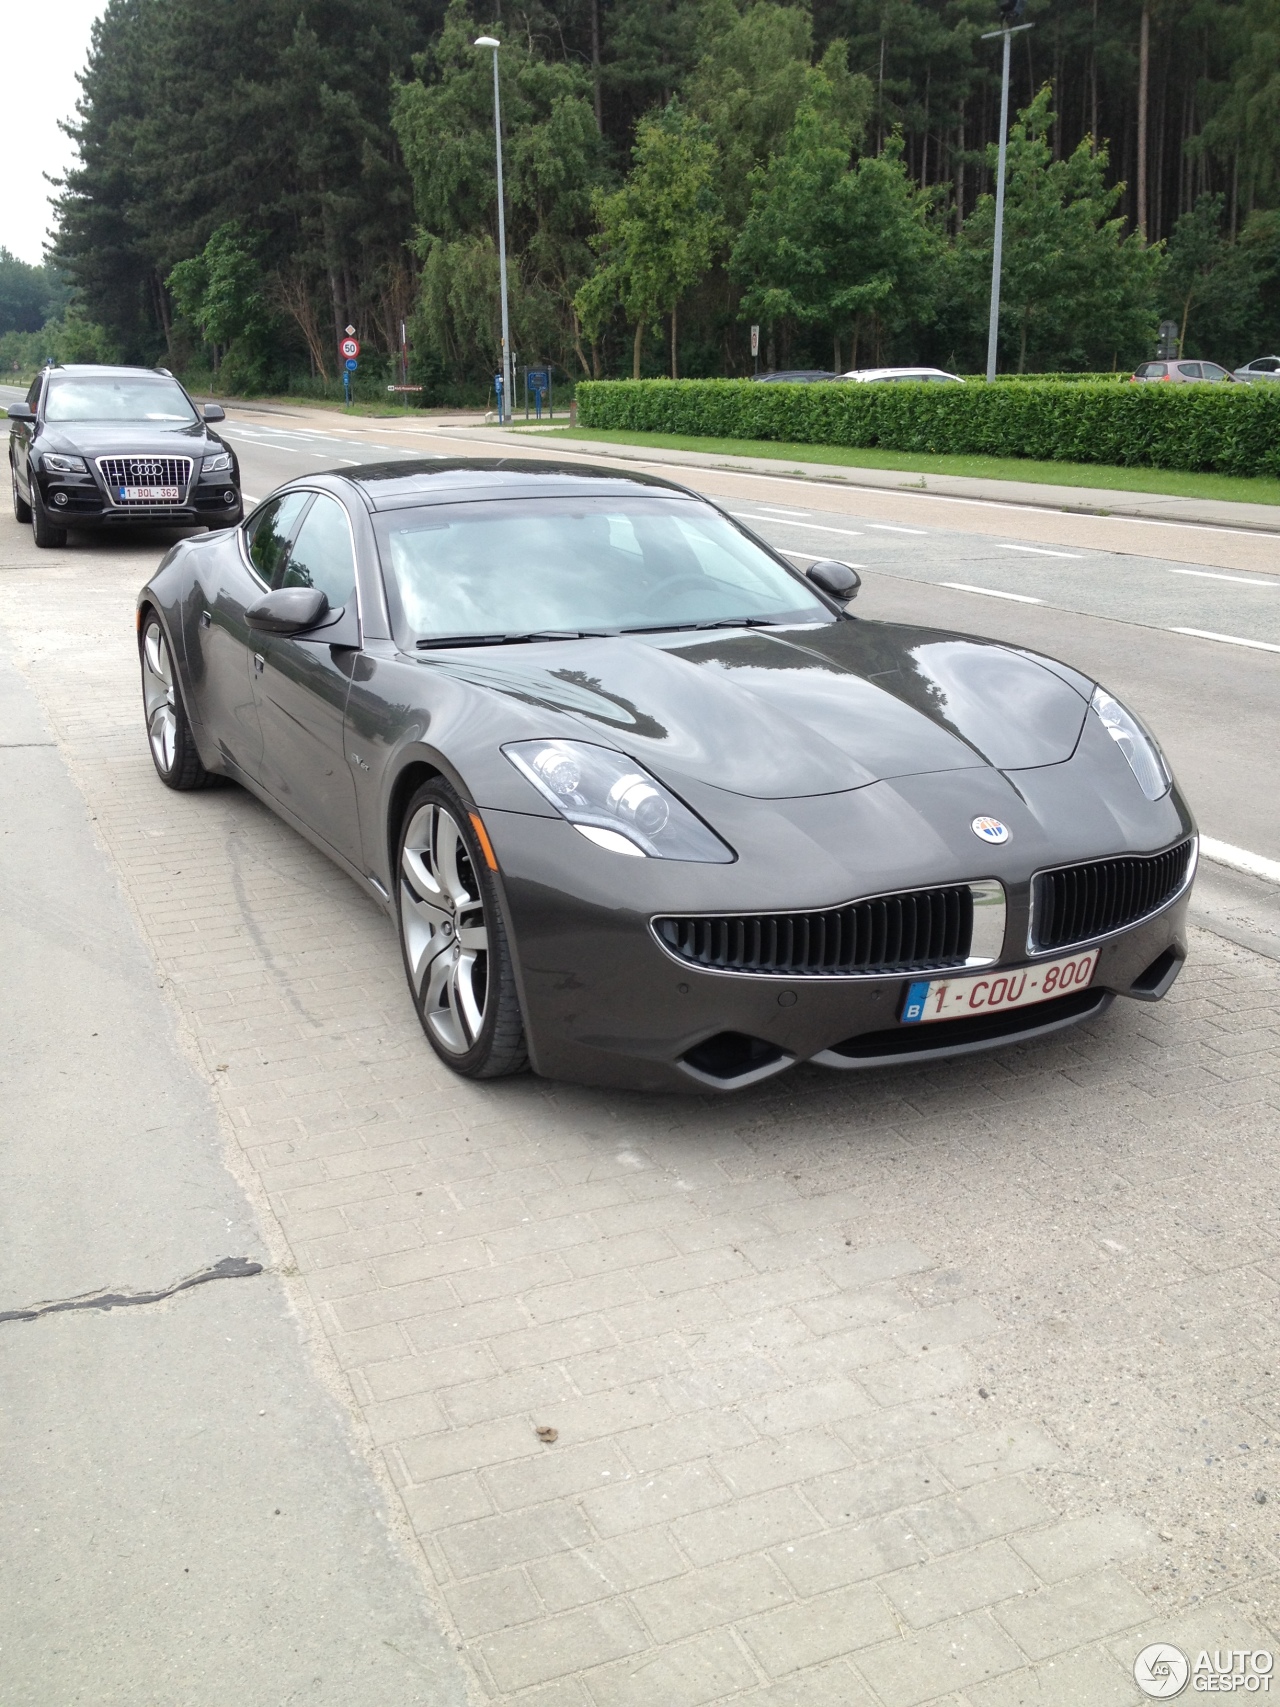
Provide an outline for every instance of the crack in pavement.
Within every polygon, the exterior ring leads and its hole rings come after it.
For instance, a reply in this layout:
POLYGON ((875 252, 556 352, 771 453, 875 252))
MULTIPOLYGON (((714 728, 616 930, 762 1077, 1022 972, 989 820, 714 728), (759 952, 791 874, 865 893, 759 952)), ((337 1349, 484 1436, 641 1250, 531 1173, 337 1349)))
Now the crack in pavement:
POLYGON ((62 1300, 41 1302, 20 1310, 0 1311, 0 1323, 11 1321, 30 1321, 54 1313, 83 1310, 110 1310, 120 1307, 154 1304, 191 1288, 213 1281, 225 1279, 248 1278, 263 1272, 263 1265, 243 1257, 228 1257, 190 1275, 161 1290, 146 1292, 114 1292, 101 1290, 62 1300))

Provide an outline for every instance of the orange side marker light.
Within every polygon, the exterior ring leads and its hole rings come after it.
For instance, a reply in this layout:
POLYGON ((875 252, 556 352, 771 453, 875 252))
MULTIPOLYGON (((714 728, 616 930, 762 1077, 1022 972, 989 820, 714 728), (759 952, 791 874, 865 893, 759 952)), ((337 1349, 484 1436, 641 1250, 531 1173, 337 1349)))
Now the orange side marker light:
POLYGON ((498 863, 491 843, 484 825, 479 815, 473 812, 469 814, 471 824, 477 837, 486 862, 490 870, 496 872, 498 868, 498 863))

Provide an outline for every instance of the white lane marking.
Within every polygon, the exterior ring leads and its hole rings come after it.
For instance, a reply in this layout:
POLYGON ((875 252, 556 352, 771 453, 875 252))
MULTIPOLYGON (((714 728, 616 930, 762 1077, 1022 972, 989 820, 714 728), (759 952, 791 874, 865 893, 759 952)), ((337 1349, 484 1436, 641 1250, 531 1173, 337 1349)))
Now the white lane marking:
POLYGON ((1169 631, 1184 635, 1254 649, 1258 649, 1280 654, 1280 645, 1263 641, 1227 635, 1211 631, 1205 631, 1189 627, 1175 627, 1169 631))
POLYGON ((756 506, 759 513, 772 516, 779 516, 790 519, 807 520, 807 513, 793 510, 787 510, 765 506, 756 506))
POLYGON ((1280 884, 1280 862, 1202 835, 1200 842, 1200 850, 1203 856, 1214 862, 1280 884))
MULTIPOLYGON (((821 531, 847 538, 862 538, 861 532, 806 522, 796 522, 788 523, 775 522, 774 525, 784 526, 789 525, 795 528, 802 528, 808 531, 821 531)), ((742 519, 767 519, 774 522, 774 518, 763 518, 746 516, 742 519)))
POLYGON ((1040 548, 1017 544, 997 543, 997 548, 1032 554, 1061 558, 1077 559, 1080 554, 1040 548))
POLYGON ((962 583, 943 582, 939 585, 952 589, 1035 605, 1044 604, 1043 600, 1029 596, 962 583))
MULTIPOLYGON (((811 562, 819 562, 825 560, 816 554, 802 552, 787 548, 781 548, 784 556, 794 559, 800 559, 811 562)), ((865 570, 869 566, 846 561, 845 566, 852 569, 865 570)))
POLYGON ((1265 579, 1258 577, 1241 576, 1194 569, 1176 568, 1169 571, 1172 573, 1182 575, 1213 579, 1258 587, 1271 588, 1280 587, 1280 578, 1272 579, 1265 579))
POLYGON ((930 530, 919 529, 889 524, 867 523, 868 527, 881 531, 890 531, 898 533, 925 536, 930 530))

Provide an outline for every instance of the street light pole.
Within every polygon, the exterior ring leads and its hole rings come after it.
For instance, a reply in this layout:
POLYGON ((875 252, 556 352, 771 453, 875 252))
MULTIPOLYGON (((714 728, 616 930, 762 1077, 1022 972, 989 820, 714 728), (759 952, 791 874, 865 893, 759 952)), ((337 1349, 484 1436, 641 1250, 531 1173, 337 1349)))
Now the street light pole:
POLYGON ((509 328, 508 291, 505 229, 505 200, 503 171, 498 53, 501 44, 496 38, 483 36, 475 40, 475 47, 493 49, 493 81, 499 241, 503 394, 503 424, 510 425, 514 406, 512 363, 509 328))
MULTIPOLYGON (((992 279, 991 286, 986 380, 993 383, 996 374, 1002 263, 1011 49, 1011 35, 1032 28, 1034 24, 1020 24, 983 35, 982 40, 1003 38, 1003 61, 992 279)), ((1008 16, 1014 16, 1023 8, 1015 3, 1008 7, 1008 16)))

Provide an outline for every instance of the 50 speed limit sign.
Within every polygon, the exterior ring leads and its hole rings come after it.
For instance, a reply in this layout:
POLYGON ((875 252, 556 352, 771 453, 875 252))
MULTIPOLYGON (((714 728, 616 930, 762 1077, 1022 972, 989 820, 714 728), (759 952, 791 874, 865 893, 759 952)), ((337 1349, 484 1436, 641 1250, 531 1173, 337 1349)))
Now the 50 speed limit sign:
POLYGON ((347 337, 341 342, 340 351, 344 358, 353 358, 358 357, 360 350, 360 343, 355 337, 347 337))

